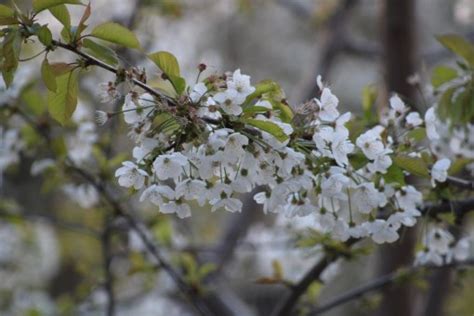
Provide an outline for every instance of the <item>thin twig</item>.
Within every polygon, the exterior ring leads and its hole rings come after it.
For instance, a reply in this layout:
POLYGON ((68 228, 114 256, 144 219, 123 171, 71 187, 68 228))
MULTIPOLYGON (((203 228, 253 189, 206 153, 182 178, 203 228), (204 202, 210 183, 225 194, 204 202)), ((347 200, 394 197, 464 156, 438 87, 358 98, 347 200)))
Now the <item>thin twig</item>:
MULTIPOLYGON (((55 46, 60 47, 67 50, 72 52, 81 57, 88 62, 89 65, 94 65, 104 69, 116 75, 120 73, 118 69, 103 62, 98 59, 83 52, 78 49, 74 46, 67 44, 61 42, 53 39, 52 44, 55 46)), ((167 101, 171 105, 175 105, 175 101, 170 97, 160 92, 149 86, 143 82, 133 78, 132 80, 133 84, 140 87, 144 90, 153 95, 157 97, 158 99, 167 101)))
POLYGON ((447 179, 448 183, 452 184, 453 186, 457 186, 457 187, 469 190, 474 190, 474 181, 467 180, 465 179, 459 178, 452 176, 448 176, 447 179))

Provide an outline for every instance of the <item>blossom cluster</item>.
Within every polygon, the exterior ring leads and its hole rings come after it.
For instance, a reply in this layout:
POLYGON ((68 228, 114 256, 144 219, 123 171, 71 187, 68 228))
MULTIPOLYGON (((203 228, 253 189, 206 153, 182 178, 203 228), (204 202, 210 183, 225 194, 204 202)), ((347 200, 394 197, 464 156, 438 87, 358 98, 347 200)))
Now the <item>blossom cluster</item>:
MULTIPOLYGON (((412 112, 398 96, 394 95, 390 100, 390 107, 378 125, 357 136, 353 144, 347 124, 351 119, 351 112, 339 113, 339 99, 317 78, 321 94, 297 110, 292 120, 283 120, 279 109, 274 107, 271 99, 264 95, 252 102, 248 100, 257 89, 249 83, 251 78, 238 70, 219 79, 209 78, 195 85, 182 108, 166 109, 148 93, 140 94, 133 91, 126 95, 123 111, 125 121, 130 127, 130 134, 136 143, 133 153, 134 161, 126 161, 115 173, 121 186, 141 191, 140 200, 151 202, 163 213, 174 213, 181 218, 190 217, 192 206, 210 204, 212 212, 222 209, 232 212, 240 212, 243 205, 237 195, 259 189, 254 198, 257 203, 262 204, 265 213, 279 213, 289 217, 314 215, 316 219, 315 227, 322 232, 331 234, 333 238, 343 241, 353 238, 371 237, 376 243, 393 242, 399 238, 398 229, 403 226, 413 226, 421 214, 418 208, 423 202, 423 194, 412 185, 397 182, 385 176, 392 165, 397 143, 408 131, 424 126, 429 139, 437 137, 433 109, 428 110, 424 121, 417 112, 412 112), (270 123, 284 133, 285 139, 280 138, 258 123, 270 123), (190 137, 190 126, 199 126, 200 132, 190 137), (350 161, 357 157, 365 162, 360 166, 350 161), (243 125, 250 116, 254 125, 243 125), (386 211, 383 217, 377 212, 382 208, 386 211), (304 118, 297 123, 298 115, 304 118)), ((431 174, 433 185, 446 180, 450 160, 444 159, 434 163, 431 174)), ((418 156, 420 151, 414 150, 407 156, 418 156)))

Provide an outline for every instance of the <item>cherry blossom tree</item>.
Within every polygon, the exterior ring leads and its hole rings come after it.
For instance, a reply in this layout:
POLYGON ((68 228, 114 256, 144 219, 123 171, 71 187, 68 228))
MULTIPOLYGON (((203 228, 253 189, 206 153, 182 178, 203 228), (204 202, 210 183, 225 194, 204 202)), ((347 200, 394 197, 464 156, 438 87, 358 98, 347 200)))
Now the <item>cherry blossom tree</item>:
MULTIPOLYGON (((94 208, 101 223, 90 228, 48 217, 55 224, 90 234, 100 240, 103 270, 91 272, 99 291, 92 291, 93 299, 83 298, 79 307, 65 306, 65 313, 105 310, 108 316, 120 313, 127 282, 141 282, 146 290, 146 280, 129 278, 112 270, 118 258, 134 273, 161 278, 156 292, 132 293, 160 301, 160 310, 175 315, 233 315, 239 313, 216 285, 220 266, 198 251, 185 248, 192 244, 168 226, 170 219, 191 221, 225 212, 241 213, 247 203, 243 196, 248 195, 266 216, 277 216, 279 224, 291 227, 292 246, 313 250, 315 263, 295 281, 287 277, 278 261, 273 262, 273 276, 262 276, 256 281, 264 286, 283 286, 289 290, 278 296, 271 315, 317 315, 333 307, 426 269, 472 265, 470 254, 471 231, 459 231, 474 206, 472 175, 474 171, 474 45, 461 36, 450 34, 438 35, 437 40, 457 57, 457 65, 440 65, 434 68, 429 88, 424 92, 425 108, 393 90, 386 107, 378 112, 375 107, 376 92, 371 88, 363 91, 363 116, 341 110, 340 102, 325 79, 314 74, 313 86, 318 93, 301 105, 290 104, 278 83, 270 80, 255 82, 241 69, 225 72, 208 70, 204 63, 196 66, 195 81, 183 76, 177 58, 168 51, 147 52, 131 30, 115 22, 87 25, 94 8, 77 0, 33 0, 30 10, 21 10, 15 5, 0 5, 1 43, 1 71, 7 91, 1 105, 2 123, 0 130, 0 172, 10 172, 20 163, 30 163, 32 178, 40 178, 47 194, 73 201, 87 212, 94 208), (413 265, 345 293, 322 305, 310 304, 308 297, 317 287, 330 282, 344 262, 365 255, 367 246, 399 242, 405 232, 421 226, 420 245, 413 265), (80 99, 81 81, 94 74, 93 70, 109 74, 111 79, 95 87, 94 102, 102 102, 93 116, 80 99), (145 55, 154 67, 147 69, 130 66, 112 47, 126 48, 145 55), (57 38, 41 17, 48 10, 64 27, 57 38), (124 149, 115 141, 119 138, 117 124, 125 124, 129 146, 124 149), (152 225, 143 220, 137 208, 150 208, 154 221, 152 225), (80 20, 72 22, 69 10, 73 6, 84 11, 80 20), (40 70, 30 66, 30 60, 41 60, 40 70), (109 104, 116 104, 113 110, 106 109, 109 104)), ((11 219, 27 215, 6 208, 6 215, 11 219)), ((269 240, 277 239, 279 231, 269 230, 269 240)), ((58 313, 43 310, 44 315, 58 313)))

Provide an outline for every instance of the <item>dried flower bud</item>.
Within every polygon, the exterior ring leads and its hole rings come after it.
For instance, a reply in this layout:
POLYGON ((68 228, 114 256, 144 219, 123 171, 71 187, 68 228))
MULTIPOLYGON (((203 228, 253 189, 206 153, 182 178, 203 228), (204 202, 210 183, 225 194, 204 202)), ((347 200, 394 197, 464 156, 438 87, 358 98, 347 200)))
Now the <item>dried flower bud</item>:
POLYGON ((201 72, 205 71, 207 67, 206 64, 202 63, 201 62, 198 66, 199 73, 200 72, 201 72))
POLYGON ((108 120, 110 116, 109 113, 102 111, 96 111, 95 114, 95 120, 97 124, 101 126, 105 124, 108 120))

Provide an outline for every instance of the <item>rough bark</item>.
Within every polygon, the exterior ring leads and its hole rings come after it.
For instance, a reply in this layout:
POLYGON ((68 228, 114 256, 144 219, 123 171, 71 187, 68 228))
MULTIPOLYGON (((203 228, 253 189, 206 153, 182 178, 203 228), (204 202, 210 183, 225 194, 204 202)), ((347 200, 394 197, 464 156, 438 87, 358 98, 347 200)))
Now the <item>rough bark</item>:
MULTIPOLYGON (((387 92, 396 92, 410 101, 416 99, 416 89, 407 83, 407 77, 416 72, 416 21, 415 17, 416 5, 416 0, 386 0, 383 10, 382 21, 384 56, 384 73, 387 92)), ((391 272, 405 265, 409 265, 413 259, 413 251, 416 240, 416 229, 408 229, 401 232, 402 236, 398 243, 381 247, 380 253, 379 273, 383 275, 391 272)), ((408 283, 384 289, 382 301, 375 315, 380 316, 409 316, 413 314, 412 310, 413 289, 408 283)))

